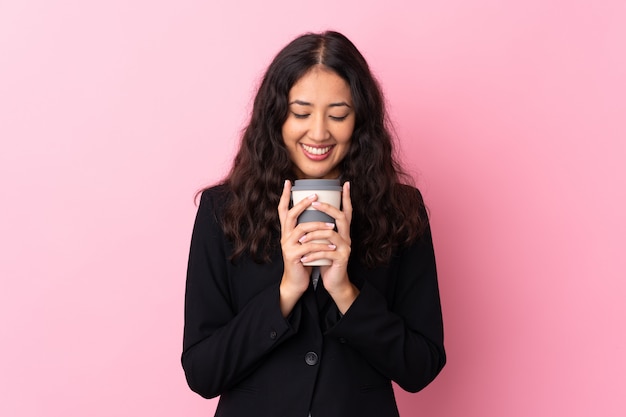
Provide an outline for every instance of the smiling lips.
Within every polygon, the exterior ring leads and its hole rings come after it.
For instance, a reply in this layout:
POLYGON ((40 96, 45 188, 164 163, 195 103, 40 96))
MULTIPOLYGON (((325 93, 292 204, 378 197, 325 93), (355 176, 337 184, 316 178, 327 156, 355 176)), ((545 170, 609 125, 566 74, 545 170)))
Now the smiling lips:
POLYGON ((330 155, 330 151, 334 146, 316 147, 312 146, 303 144, 301 144, 302 149, 304 150, 304 154, 310 159, 318 161, 324 159, 330 155))

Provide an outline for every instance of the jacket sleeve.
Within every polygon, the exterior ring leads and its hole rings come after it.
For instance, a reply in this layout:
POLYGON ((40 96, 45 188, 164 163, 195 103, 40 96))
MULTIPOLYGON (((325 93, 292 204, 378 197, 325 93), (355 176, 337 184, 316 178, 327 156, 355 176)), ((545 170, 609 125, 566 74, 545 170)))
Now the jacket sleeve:
POLYGON ((401 253, 397 268, 389 278, 395 281, 388 290, 383 290, 365 278, 359 295, 347 312, 327 334, 338 339, 360 352, 373 367, 407 391, 416 392, 428 385, 438 374, 446 362, 446 357, 443 342, 443 326, 434 253, 430 228, 428 227, 425 232, 416 242, 401 253))
POLYGON ((280 313, 278 284, 267 287, 254 296, 240 311, 236 312, 232 302, 229 281, 230 265, 227 242, 217 219, 222 204, 214 189, 209 189, 202 194, 193 230, 188 265, 185 300, 185 317, 182 362, 187 381, 191 389, 207 399, 218 396, 251 373, 260 362, 264 356, 297 332, 299 320, 299 309, 295 308, 288 321, 280 313))

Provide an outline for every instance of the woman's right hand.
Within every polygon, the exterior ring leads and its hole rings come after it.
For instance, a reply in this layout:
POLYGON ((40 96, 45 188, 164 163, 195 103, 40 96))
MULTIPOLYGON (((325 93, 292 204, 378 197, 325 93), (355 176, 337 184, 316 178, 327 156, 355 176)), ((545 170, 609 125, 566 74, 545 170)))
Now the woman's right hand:
POLYGON ((289 209, 289 205, 291 198, 291 182, 286 180, 278 207, 281 229, 281 245, 284 264, 284 269, 280 287, 280 303, 281 311, 284 317, 288 316, 299 299, 309 286, 312 267, 305 267, 300 259, 311 250, 301 244, 300 239, 308 233, 323 228, 331 228, 335 226, 317 222, 297 224, 297 217, 318 198, 314 194, 303 200, 289 209))

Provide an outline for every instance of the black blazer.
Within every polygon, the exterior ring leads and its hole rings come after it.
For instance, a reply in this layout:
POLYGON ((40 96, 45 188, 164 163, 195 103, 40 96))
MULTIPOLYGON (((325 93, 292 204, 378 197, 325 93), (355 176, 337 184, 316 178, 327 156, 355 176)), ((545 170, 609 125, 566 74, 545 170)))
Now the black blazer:
MULTIPOLYGON (((217 186, 202 193, 192 237, 187 276, 182 364, 190 388, 205 398, 220 396, 216 416, 237 417, 307 417, 310 412, 313 417, 385 417, 398 416, 391 380, 409 392, 416 392, 432 381, 445 364, 442 319, 433 248, 429 227, 416 243, 396 254, 388 266, 369 270, 353 256, 348 267, 349 278, 360 290, 360 294, 343 317, 320 281, 316 290, 310 285, 287 319, 282 317, 279 305, 279 286, 283 271, 282 255, 278 244, 269 264, 258 264, 245 257, 233 264, 228 259, 233 247, 223 234, 219 221, 228 191, 224 186, 217 186)), ((353 254, 358 253, 359 219, 352 219, 353 254)))

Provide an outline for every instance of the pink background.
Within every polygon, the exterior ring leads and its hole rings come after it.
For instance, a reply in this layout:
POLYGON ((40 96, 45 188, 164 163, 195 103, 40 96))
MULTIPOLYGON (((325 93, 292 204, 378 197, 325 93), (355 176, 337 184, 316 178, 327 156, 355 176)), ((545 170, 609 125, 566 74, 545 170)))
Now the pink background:
POLYGON ((157 0, 8 0, 0 2, 0 333, 0 416, 34 416, 211 416, 217 401, 205 401, 187 389, 180 363, 186 257, 195 209, 193 195, 200 187, 217 181, 227 170, 257 82, 273 55, 287 42, 304 31, 337 28, 353 39, 382 81, 407 165, 412 169, 430 207, 439 267, 449 363, 437 380, 417 396, 397 391, 403 416, 476 417, 559 416, 626 416, 626 256, 624 252, 626 185, 626 1, 473 0, 364 2, 360 0, 302 2, 157 0))

